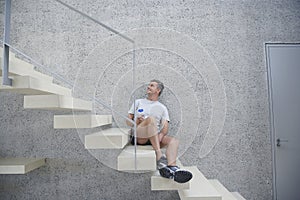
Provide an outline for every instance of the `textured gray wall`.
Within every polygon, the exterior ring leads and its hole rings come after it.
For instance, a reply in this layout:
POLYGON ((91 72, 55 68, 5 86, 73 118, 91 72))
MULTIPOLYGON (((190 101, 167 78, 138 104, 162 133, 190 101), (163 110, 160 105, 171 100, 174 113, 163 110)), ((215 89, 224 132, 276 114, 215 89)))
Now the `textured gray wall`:
MULTIPOLYGON (((292 42, 300 40, 300 2, 295 0, 276 1, 266 0, 237 1, 239 0, 223 1, 214 0, 206 1, 114 1, 71 1, 65 1, 116 29, 135 35, 134 29, 149 27, 156 27, 176 31, 193 39, 206 53, 200 58, 194 58, 200 66, 204 66, 211 61, 218 69, 224 85, 226 97, 226 116, 222 133, 208 155, 200 158, 199 153, 212 113, 212 100, 209 95, 209 88, 205 80, 205 75, 197 73, 197 66, 177 53, 156 49, 137 49, 137 63, 143 73, 139 78, 137 94, 143 95, 141 86, 149 79, 141 80, 146 74, 152 77, 143 67, 153 63, 157 66, 167 66, 172 70, 153 70, 163 77, 168 86, 162 100, 169 107, 172 121, 170 133, 181 137, 178 127, 183 127, 187 122, 180 118, 183 112, 188 112, 198 120, 198 132, 185 133, 192 138, 192 144, 180 150, 182 162, 186 165, 196 165, 209 178, 219 179, 230 190, 239 192, 247 199, 272 199, 271 147, 269 134, 267 86, 264 52, 264 42, 273 41, 292 42), (189 103, 179 95, 189 94, 190 90, 196 96, 199 114, 195 113, 182 103, 189 103), (175 82, 182 83, 181 88, 175 82)), ((86 151, 77 133, 81 136, 95 130, 53 130, 53 114, 59 112, 26 110, 22 108, 22 95, 0 92, 1 125, 0 156, 7 157, 47 157, 47 165, 26 175, 0 175, 0 199, 179 199, 177 192, 150 192, 150 174, 131 174, 118 172, 106 166, 110 165, 109 160, 97 157, 96 153, 86 151)), ((87 94, 99 98, 125 113, 129 102, 130 74, 126 74, 131 68, 131 57, 130 53, 117 57, 109 57, 109 51, 118 52, 121 47, 131 50, 127 43, 106 46, 105 41, 120 41, 116 39, 111 40, 109 32, 52 1, 13 0, 11 44, 66 79, 81 90, 76 89, 74 95, 84 97, 82 90, 87 94), (120 87, 119 80, 125 81, 120 87), (108 65, 101 65, 112 62, 108 65)), ((95 104, 95 112, 101 113, 109 112, 95 104)), ((1 1, 1 16, 3 20, 3 1, 1 1)), ((59 84, 68 85, 58 79, 59 84)), ((46 70, 38 67, 42 71, 49 74, 46 70)), ((117 124, 122 122, 116 118, 117 124)))

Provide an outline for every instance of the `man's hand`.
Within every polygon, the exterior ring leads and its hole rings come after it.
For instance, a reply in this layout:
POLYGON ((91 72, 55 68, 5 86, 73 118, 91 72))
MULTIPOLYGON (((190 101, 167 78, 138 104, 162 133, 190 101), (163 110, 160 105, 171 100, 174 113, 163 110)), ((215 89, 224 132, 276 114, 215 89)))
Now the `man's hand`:
POLYGON ((144 116, 139 116, 141 117, 137 117, 137 122, 136 122, 138 126, 141 122, 142 123, 145 119, 144 116))
MULTIPOLYGON (((137 126, 138 125, 144 121, 145 119, 145 117, 143 116, 139 116, 141 117, 137 117, 136 122, 137 126)), ((128 118, 133 120, 134 119, 134 115, 133 114, 129 114, 128 117, 128 118)), ((127 125, 132 127, 133 125, 131 122, 127 121, 126 120, 127 125)))

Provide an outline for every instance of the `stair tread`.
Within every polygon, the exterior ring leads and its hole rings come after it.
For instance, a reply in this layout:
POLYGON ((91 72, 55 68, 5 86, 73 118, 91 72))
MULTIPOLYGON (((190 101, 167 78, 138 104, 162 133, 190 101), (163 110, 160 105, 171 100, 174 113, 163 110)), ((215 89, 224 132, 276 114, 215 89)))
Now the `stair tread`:
POLYGON ((112 122, 112 115, 55 115, 54 118, 54 128, 60 129, 63 128, 91 128, 98 127, 106 125, 110 125, 112 122))
POLYGON ((45 158, 0 158, 0 174, 25 174, 35 169, 44 165, 45 165, 45 158))
MULTIPOLYGON (((35 70, 33 65, 29 63, 18 58, 12 56, 11 58, 10 56, 9 67, 9 76, 15 76, 13 75, 24 76, 31 76, 35 78, 40 79, 44 81, 48 81, 51 82, 53 81, 53 77, 47 75, 35 70)), ((2 66, 0 69, 0 75, 2 75, 2 66)), ((0 61, 2 64, 2 56, 0 57, 0 61)), ((0 54, 1 55, 3 54, 0 54)))
POLYGON ((53 81, 53 77, 42 73, 38 71, 35 70, 34 69, 32 73, 28 73, 28 75, 38 79, 41 79, 45 81, 51 82, 53 81))
POLYGON ((32 95, 28 96, 24 96, 24 108, 37 109, 41 109, 60 110, 76 110, 91 111, 92 109, 92 102, 67 96, 59 95, 32 95))
MULTIPOLYGON (((152 147, 153 146, 148 145, 144 146, 138 145, 137 148, 137 157, 155 157, 155 152, 152 147)), ((134 157, 134 146, 132 145, 128 145, 130 146, 126 146, 125 150, 124 148, 121 154, 120 155, 120 156, 127 157, 134 157)))
POLYGON ((191 166, 193 167, 185 167, 185 169, 190 171, 193 173, 193 177, 190 182, 191 182, 190 189, 184 190, 178 190, 179 195, 181 199, 185 200, 192 199, 199 199, 220 200, 223 198, 222 197, 218 191, 214 188, 196 166, 191 166))
POLYGON ((222 196, 222 200, 236 200, 236 199, 219 181, 215 179, 211 179, 213 180, 209 180, 209 181, 214 187, 222 196))
MULTIPOLYGON (((11 74, 22 75, 26 75, 23 73, 28 73, 33 71, 34 70, 34 66, 31 64, 18 58, 14 57, 10 57, 9 62, 9 71, 11 74)), ((0 60, 2 64, 2 57, 0 57, 0 60)), ((2 66, 0 69, 1 73, 2 71, 2 66)))
POLYGON ((122 149, 128 142, 129 138, 128 131, 130 129, 110 128, 105 130, 104 130, 91 134, 85 136, 85 148, 88 149, 122 149))
MULTIPOLYGON (((13 79, 12 86, 10 86, 0 85, 0 90, 17 92, 23 94, 30 94, 28 95, 34 94, 32 95, 39 94, 58 94, 62 95, 71 96, 71 89, 67 88, 51 83, 47 81, 40 80, 30 76, 15 76, 11 77, 13 79)), ((1 79, 2 82, 2 76, 0 79, 1 79)))
POLYGON ((125 128, 108 128, 110 129, 101 130, 101 131, 90 134, 87 136, 95 136, 102 135, 113 136, 123 134, 129 135, 128 134, 129 129, 125 128))

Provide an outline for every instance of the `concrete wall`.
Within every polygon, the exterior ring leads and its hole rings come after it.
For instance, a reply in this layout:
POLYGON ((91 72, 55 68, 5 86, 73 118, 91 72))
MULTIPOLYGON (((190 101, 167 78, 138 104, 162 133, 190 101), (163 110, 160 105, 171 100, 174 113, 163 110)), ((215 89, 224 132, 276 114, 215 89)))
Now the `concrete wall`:
MULTIPOLYGON (((160 100, 169 107, 171 118, 171 134, 181 138, 181 148, 179 152, 184 165, 196 165, 209 178, 219 179, 229 190, 239 192, 247 199, 272 199, 272 175, 270 135, 269 131, 267 85, 264 51, 264 42, 280 41, 285 42, 300 41, 300 2, 295 0, 277 1, 237 1, 147 1, 143 2, 119 1, 80 1, 74 0, 65 2, 139 41, 136 58, 137 70, 137 96, 143 96, 143 88, 149 79, 157 77, 166 83, 166 89, 160 100), (218 118, 218 124, 211 120, 215 111, 225 118, 218 118), (211 138, 206 144, 205 137, 211 138), (209 154, 202 154, 203 149, 209 154)), ((47 157, 47 165, 26 175, 0 175, 0 199, 179 199, 177 192, 150 192, 150 174, 135 174, 123 173, 113 170, 116 157, 107 157, 116 152, 89 152, 85 150, 80 138, 93 130, 53 130, 53 119, 54 111, 23 110, 22 105, 22 95, 0 92, 1 126, 0 157, 47 157)), ((36 67, 42 71, 51 75, 48 69, 70 81, 70 85, 58 78, 57 83, 70 87, 75 86, 74 95, 84 97, 88 95, 97 97, 125 114, 130 103, 132 55, 130 45, 94 23, 52 1, 13 1, 12 16, 11 44, 48 68, 36 67)), ((99 105, 95 105, 95 113, 110 113, 99 105)), ((123 126, 121 118, 115 117, 116 125, 123 126)), ((3 19, 4 2, 1 1, 1 14, 3 19)))

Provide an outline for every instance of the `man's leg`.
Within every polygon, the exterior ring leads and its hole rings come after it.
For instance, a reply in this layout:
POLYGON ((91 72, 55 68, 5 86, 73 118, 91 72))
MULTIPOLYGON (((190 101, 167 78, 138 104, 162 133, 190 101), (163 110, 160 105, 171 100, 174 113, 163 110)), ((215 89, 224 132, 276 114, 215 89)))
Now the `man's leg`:
POLYGON ((167 135, 163 137, 161 141, 161 147, 167 146, 166 153, 167 158, 168 162, 168 166, 176 166, 176 162, 178 151, 179 144, 179 140, 173 137, 167 135))
POLYGON ((138 144, 145 144, 149 139, 152 145, 152 146, 156 153, 156 160, 158 160, 161 158, 162 154, 160 147, 159 141, 158 132, 154 117, 147 117, 143 122, 138 125, 137 130, 137 140, 138 144))
POLYGON ((164 136, 161 140, 161 146, 167 146, 166 155, 167 153, 168 166, 165 167, 159 170, 159 171, 161 175, 162 176, 166 178, 173 178, 174 180, 175 181, 179 183, 184 183, 192 179, 193 176, 191 172, 184 170, 180 169, 177 165, 176 167, 177 152, 178 153, 179 140, 173 137, 169 136, 164 136))

